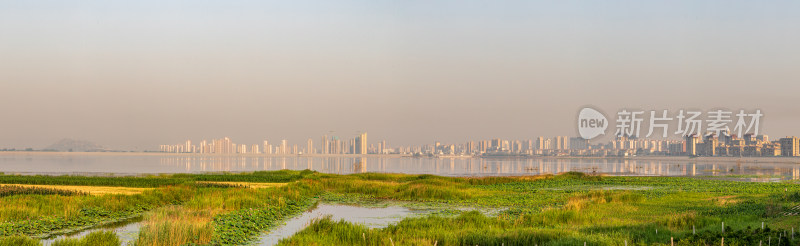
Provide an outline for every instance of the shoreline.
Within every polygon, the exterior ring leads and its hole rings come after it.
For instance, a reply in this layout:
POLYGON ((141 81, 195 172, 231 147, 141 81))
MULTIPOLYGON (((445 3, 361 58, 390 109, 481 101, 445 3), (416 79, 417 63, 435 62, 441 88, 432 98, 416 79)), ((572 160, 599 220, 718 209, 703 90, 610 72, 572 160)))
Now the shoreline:
POLYGON ((296 155, 278 154, 216 154, 182 153, 142 152, 48 152, 26 151, 2 151, 0 156, 153 156, 176 157, 324 157, 377 158, 420 158, 443 159, 476 159, 480 158, 485 159, 559 159, 592 160, 596 159, 607 160, 639 160, 662 161, 681 161, 701 163, 716 162, 764 163, 777 163, 800 164, 800 157, 784 157, 780 156, 770 157, 738 157, 720 156, 708 157, 670 156, 634 156, 624 157, 610 156, 606 157, 562 156, 494 156, 490 157, 474 156, 443 157, 431 156, 416 156, 405 154, 303 154, 296 155))
POLYGON ((187 157, 270 157, 380 157, 389 158, 412 157, 412 155, 402 154, 213 154, 191 153, 175 153, 153 152, 58 152, 36 151, 0 151, 0 156, 82 156, 80 155, 89 156, 144 156, 187 157))
POLYGON ((594 159, 617 160, 633 160, 656 161, 679 161, 695 163, 731 162, 740 163, 775 163, 796 164, 800 164, 800 157, 782 157, 778 156, 774 157, 729 157, 725 156, 703 157, 675 156, 643 156, 621 157, 592 157, 562 156, 558 157, 554 156, 544 156, 540 157, 533 157, 534 159, 538 158, 547 159, 572 159, 589 160, 594 159))

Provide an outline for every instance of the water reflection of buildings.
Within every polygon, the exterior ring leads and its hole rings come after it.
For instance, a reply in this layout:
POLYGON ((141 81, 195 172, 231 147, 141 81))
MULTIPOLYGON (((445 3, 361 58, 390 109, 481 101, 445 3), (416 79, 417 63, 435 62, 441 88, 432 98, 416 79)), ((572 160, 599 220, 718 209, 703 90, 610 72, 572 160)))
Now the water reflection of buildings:
POLYGON ((592 159, 568 159, 546 158, 536 159, 468 158, 397 158, 375 157, 250 157, 228 156, 201 156, 161 157, 160 161, 162 166, 173 166, 184 172, 217 172, 221 171, 232 172, 291 169, 296 170, 308 169, 325 173, 343 174, 373 172, 423 174, 433 174, 451 176, 492 176, 554 174, 573 171, 588 173, 634 176, 715 176, 728 175, 751 176, 778 176, 787 179, 800 179, 800 168, 793 165, 762 163, 712 162, 703 162, 672 160, 639 160, 600 158, 592 159))
POLYGON ((327 173, 345 174, 354 173, 377 172, 386 172, 386 168, 387 158, 347 157, 247 157, 225 156, 191 156, 189 157, 160 157, 160 164, 163 166, 169 166, 176 167, 183 172, 236 172, 266 170, 280 170, 284 169, 299 170, 307 169, 327 173))

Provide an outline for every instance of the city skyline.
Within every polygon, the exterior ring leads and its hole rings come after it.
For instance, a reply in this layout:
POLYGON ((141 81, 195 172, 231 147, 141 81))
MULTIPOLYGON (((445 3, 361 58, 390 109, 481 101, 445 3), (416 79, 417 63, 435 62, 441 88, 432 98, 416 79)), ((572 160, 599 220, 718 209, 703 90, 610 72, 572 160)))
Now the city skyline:
POLYGON ((659 0, 565 1, 541 0, 433 0, 373 1, 358 0, 64 1, 60 0, 0 1, 0 203, 0 245, 581 245, 800 245, 795 233, 800 222, 800 24, 800 1, 659 0))
POLYGON ((577 3, 556 1, 509 1, 499 5, 482 1, 388 2, 338 1, 285 2, 279 1, 226 1, 185 4, 146 0, 131 2, 0 1, 0 66, 2 126, 0 130, 0 148, 41 148, 62 138, 85 139, 115 149, 145 150, 159 144, 183 141, 185 137, 209 138, 225 136, 251 143, 263 139, 287 139, 295 143, 333 131, 342 136, 367 131, 397 144, 439 141, 462 142, 471 139, 509 138, 573 134, 575 111, 586 105, 608 110, 623 108, 665 109, 698 108, 762 109, 765 129, 777 137, 795 134, 800 117, 797 104, 800 76, 796 71, 800 39, 800 3, 786 0, 780 4, 720 1, 649 1, 577 3))
POLYGON ((649 155, 664 156, 720 156, 743 157, 800 156, 800 139, 794 136, 781 137, 771 141, 767 134, 758 135, 750 133, 739 136, 725 132, 719 136, 714 131, 700 136, 693 134, 683 136, 681 140, 637 138, 633 137, 619 136, 608 142, 593 143, 587 139, 563 136, 547 137, 540 136, 533 139, 505 139, 495 138, 488 140, 472 140, 462 143, 445 143, 438 141, 430 144, 399 146, 390 146, 385 139, 373 145, 367 141, 367 133, 363 132, 356 136, 348 139, 341 139, 336 136, 323 135, 320 142, 316 146, 312 138, 308 138, 305 147, 300 147, 296 144, 289 145, 287 140, 283 139, 278 145, 272 145, 267 139, 261 144, 237 144, 227 137, 210 141, 204 140, 198 145, 193 145, 191 140, 186 140, 185 144, 169 145, 161 145, 158 152, 173 153, 224 154, 309 155, 319 154, 328 155, 400 154, 405 155, 456 156, 586 156, 592 157, 649 155))

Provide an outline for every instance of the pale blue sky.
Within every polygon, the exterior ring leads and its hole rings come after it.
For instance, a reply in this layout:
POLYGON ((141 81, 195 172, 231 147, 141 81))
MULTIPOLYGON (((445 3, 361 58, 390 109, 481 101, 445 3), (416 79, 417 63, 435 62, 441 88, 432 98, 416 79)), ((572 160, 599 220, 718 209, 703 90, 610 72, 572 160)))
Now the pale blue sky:
POLYGON ((498 137, 520 139, 559 135, 576 136, 573 121, 581 106, 591 104, 611 113, 622 107, 661 109, 761 108, 765 113, 764 130, 773 137, 800 133, 800 82, 800 1, 251 1, 0 1, 0 109, 3 113, 0 147, 42 147, 63 137, 91 140, 112 148, 153 149, 159 144, 228 136, 241 143, 257 143, 263 139, 301 141, 333 131, 345 137, 367 130, 372 140, 387 139, 390 144, 424 144, 436 140, 451 142, 498 137))

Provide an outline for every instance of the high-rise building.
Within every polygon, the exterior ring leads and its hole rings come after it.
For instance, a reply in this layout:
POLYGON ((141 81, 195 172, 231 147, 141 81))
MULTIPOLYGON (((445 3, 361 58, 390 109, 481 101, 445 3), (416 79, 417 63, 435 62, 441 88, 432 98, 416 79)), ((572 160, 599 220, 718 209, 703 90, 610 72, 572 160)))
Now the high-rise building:
POLYGON ((287 140, 283 139, 285 140, 281 140, 281 146, 280 144, 278 154, 288 154, 289 150, 288 148, 288 144, 287 140))
POLYGON ((511 142, 511 148, 510 148, 513 153, 521 153, 522 151, 522 142, 518 140, 514 140, 516 141, 511 142))
POLYGON ((552 143, 552 139, 548 138, 543 140, 542 149, 553 149, 552 143))
POLYGON ((321 148, 320 150, 322 154, 330 154, 330 149, 328 137, 327 135, 323 135, 322 138, 321 144, 321 148))
POLYGON ((210 150, 208 144, 206 140, 203 140, 200 145, 200 151, 198 152, 205 154, 210 152, 210 150))
POLYGON ((255 154, 260 154, 260 152, 259 145, 257 144, 253 144, 251 147, 250 153, 255 154))
POLYGON ((368 147, 367 138, 367 133, 365 132, 357 136, 354 143, 354 149, 353 153, 356 154, 367 154, 367 145, 368 147))
POLYGON ((569 138, 566 136, 561 136, 561 144, 560 149, 564 150, 569 149, 569 138))
POLYGON ((222 139, 216 139, 212 141, 213 149, 212 147, 212 152, 216 154, 232 154, 236 152, 237 150, 237 146, 228 138, 226 137, 222 139))
POLYGON ((569 148, 572 149, 589 149, 589 140, 581 138, 582 137, 575 137, 569 139, 569 148))
POLYGON ((544 137, 538 137, 536 141, 536 144, 535 149, 540 150, 547 149, 545 148, 544 137))
POLYGON ((557 137, 553 138, 553 149, 559 150, 562 149, 563 144, 563 140, 561 136, 555 136, 557 137))
POLYGON ((716 150, 718 145, 719 145, 719 141, 717 137, 716 136, 712 134, 707 136, 704 142, 704 148, 705 146, 704 154, 707 156, 716 156, 717 154, 716 150))
POLYGON ((696 135, 692 134, 693 135, 686 136, 685 142, 685 146, 684 148, 687 155, 692 156, 696 156, 698 151, 697 150, 697 145, 699 141, 699 139, 696 135))
POLYGON ((781 155, 784 156, 789 156, 793 157, 796 156, 800 156, 799 139, 793 136, 791 137, 782 138, 778 141, 780 142, 781 155))
POLYGON ((492 139, 490 149, 493 151, 501 151, 502 149, 502 140, 500 139, 492 139))
POLYGON ((314 152, 313 145, 313 141, 310 137, 307 141, 306 154, 313 154, 314 152))

